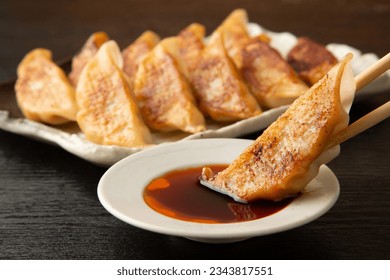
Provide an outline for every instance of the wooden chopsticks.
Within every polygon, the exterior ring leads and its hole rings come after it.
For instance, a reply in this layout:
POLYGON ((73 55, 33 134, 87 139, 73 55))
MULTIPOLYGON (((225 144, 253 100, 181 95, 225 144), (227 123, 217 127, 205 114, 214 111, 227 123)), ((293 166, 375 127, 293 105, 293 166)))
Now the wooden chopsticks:
MULTIPOLYGON (((350 125, 345 128, 333 137, 328 145, 329 148, 342 143, 366 130, 384 120, 390 116, 390 101, 381 106, 362 117, 350 125)), ((356 91, 362 88, 378 77, 390 68, 390 53, 389 53, 383 57, 364 71, 357 75, 355 79, 356 85, 356 91)))
POLYGON ((365 86, 378 77, 390 68, 390 51, 389 53, 380 59, 375 63, 359 74, 355 77, 356 85, 356 91, 359 90, 365 86))
POLYGON ((342 143, 349 139, 350 139, 375 125, 384 120, 390 116, 390 100, 384 104, 376 109, 365 115, 341 131, 333 137, 328 145, 329 148, 342 143))

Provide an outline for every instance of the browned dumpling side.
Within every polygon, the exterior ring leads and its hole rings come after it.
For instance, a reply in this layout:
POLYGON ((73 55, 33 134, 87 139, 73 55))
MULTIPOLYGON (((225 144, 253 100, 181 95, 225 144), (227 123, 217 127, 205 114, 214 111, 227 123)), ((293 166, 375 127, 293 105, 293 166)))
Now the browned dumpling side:
POLYGON ((19 64, 17 70, 17 80, 15 85, 15 89, 17 101, 19 107, 26 118, 35 121, 42 122, 54 125, 61 124, 76 120, 77 107, 75 99, 75 92, 63 70, 56 65, 52 60, 52 55, 50 51, 46 49, 35 49, 28 53, 19 64))
POLYGON ((77 121, 82 131, 85 135, 87 139, 95 143, 105 145, 115 145, 129 147, 135 147, 144 146, 152 142, 150 133, 148 128, 144 123, 136 103, 129 87, 126 75, 121 70, 123 65, 122 56, 118 46, 114 41, 109 41, 103 44, 95 56, 86 65, 80 76, 76 91, 77 102, 79 107, 79 111, 77 115, 77 121))
POLYGON ((299 37, 297 43, 290 51, 287 56, 287 60, 297 72, 301 79, 305 81, 309 85, 313 85, 325 75, 333 66, 337 64, 338 60, 325 46, 307 37, 299 37))
POLYGON ((172 54, 177 61, 183 74, 191 82, 192 78, 192 74, 195 69, 197 64, 199 61, 202 51, 204 47, 205 27, 198 23, 194 23, 181 30, 177 36, 178 46, 178 50, 176 54, 172 54))
POLYGON ((83 46, 78 54, 73 57, 72 62, 72 66, 71 71, 69 74, 69 78, 74 87, 76 87, 78 82, 79 77, 84 67, 88 62, 96 53, 102 44, 109 40, 108 35, 104 32, 96 32, 91 34, 83 46))
POLYGON ((259 104, 263 107, 272 108, 290 104, 298 97, 308 90, 308 86, 300 79, 295 71, 281 55, 278 51, 260 38, 256 37, 250 40, 243 50, 242 55, 243 60, 243 65, 241 70, 244 78, 252 93, 256 98, 259 104))
POLYGON ((239 69, 242 67, 242 50, 244 46, 249 42, 250 36, 247 28, 248 20, 248 16, 246 10, 242 9, 236 9, 229 14, 221 24, 217 28, 213 33, 220 33, 226 50, 228 54, 233 61, 236 67, 239 69))
POLYGON ((160 37, 155 33, 153 31, 147 30, 140 35, 137 39, 122 51, 123 61, 123 69, 124 73, 128 76, 131 88, 133 88, 134 80, 140 63, 146 54, 150 52, 160 41, 160 37))
POLYGON ((143 59, 138 69, 134 84, 134 92, 141 110, 144 119, 148 126, 157 131, 170 131, 179 130, 190 133, 195 133, 205 130, 205 120, 202 114, 198 109, 190 87, 185 77, 180 71, 177 63, 167 50, 174 53, 178 51, 177 37, 171 37, 163 40, 143 59))
POLYGON ((260 114, 262 111, 256 100, 249 91, 248 87, 243 80, 233 62, 225 51, 220 33, 214 33, 210 40, 202 52, 200 60, 193 74, 192 83, 195 89, 194 93, 196 94, 202 111, 216 121, 235 121, 245 119, 260 114))

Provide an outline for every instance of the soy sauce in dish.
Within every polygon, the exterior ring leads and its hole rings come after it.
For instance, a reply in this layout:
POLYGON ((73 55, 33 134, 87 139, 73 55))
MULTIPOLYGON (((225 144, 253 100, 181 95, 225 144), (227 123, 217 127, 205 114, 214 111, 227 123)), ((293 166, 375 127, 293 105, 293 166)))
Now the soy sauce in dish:
MULTIPOLYGON (((185 169, 171 171, 151 181, 146 187, 144 191, 144 201, 153 209, 162 214, 176 219, 193 222, 204 223, 216 223, 214 224, 242 222, 259 219, 273 214, 285 208, 294 198, 285 199, 279 202, 267 201, 259 201, 255 203, 245 204, 237 202, 228 196, 209 189, 200 184, 199 179, 202 167, 194 167, 185 169)), ((216 173, 226 168, 228 165, 210 165, 209 167, 216 173)))

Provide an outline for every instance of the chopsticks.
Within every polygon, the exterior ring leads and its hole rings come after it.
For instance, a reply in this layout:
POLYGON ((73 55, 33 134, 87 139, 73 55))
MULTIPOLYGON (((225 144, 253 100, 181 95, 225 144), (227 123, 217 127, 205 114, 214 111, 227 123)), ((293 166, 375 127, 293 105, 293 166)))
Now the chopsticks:
MULTIPOLYGON (((365 115, 353 123, 342 130, 337 134, 333 137, 328 145, 328 148, 332 147, 348 140, 352 138, 382 121, 389 117, 390 117, 390 100, 384 104, 376 109, 365 115)), ((382 58, 355 77, 356 91, 362 88, 378 77, 390 68, 390 53, 389 53, 382 58)))
POLYGON ((390 116, 390 100, 384 104, 376 109, 365 115, 341 131, 333 137, 328 145, 329 148, 342 143, 352 138, 375 125, 384 120, 390 116))
POLYGON ((380 59, 375 63, 359 74, 355 77, 356 85, 356 90, 358 90, 362 88, 378 77, 390 68, 390 51, 389 53, 380 59))

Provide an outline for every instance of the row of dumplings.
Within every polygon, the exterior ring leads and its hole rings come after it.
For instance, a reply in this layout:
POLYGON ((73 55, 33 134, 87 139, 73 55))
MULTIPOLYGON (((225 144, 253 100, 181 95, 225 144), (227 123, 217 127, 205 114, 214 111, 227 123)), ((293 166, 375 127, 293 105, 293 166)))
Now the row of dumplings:
POLYGON ((134 147, 152 144, 151 131, 164 132, 178 130, 191 134, 206 130, 206 120, 218 122, 233 122, 261 114, 265 110, 291 103, 317 81, 324 76, 337 60, 325 47, 307 38, 299 38, 296 45, 289 53, 287 59, 283 58, 277 50, 271 47, 269 37, 263 34, 252 37, 247 30, 248 18, 245 9, 236 9, 206 38, 205 27, 198 23, 193 23, 174 36, 162 39, 153 31, 146 31, 127 47, 121 51, 116 42, 110 39, 106 33, 98 32, 91 35, 77 55, 73 58, 71 71, 68 75, 52 61, 51 52, 46 49, 36 49, 27 54, 19 65, 17 71, 18 77, 15 88, 18 105, 26 118, 36 121, 56 125, 75 120, 88 140, 98 144, 134 147))

